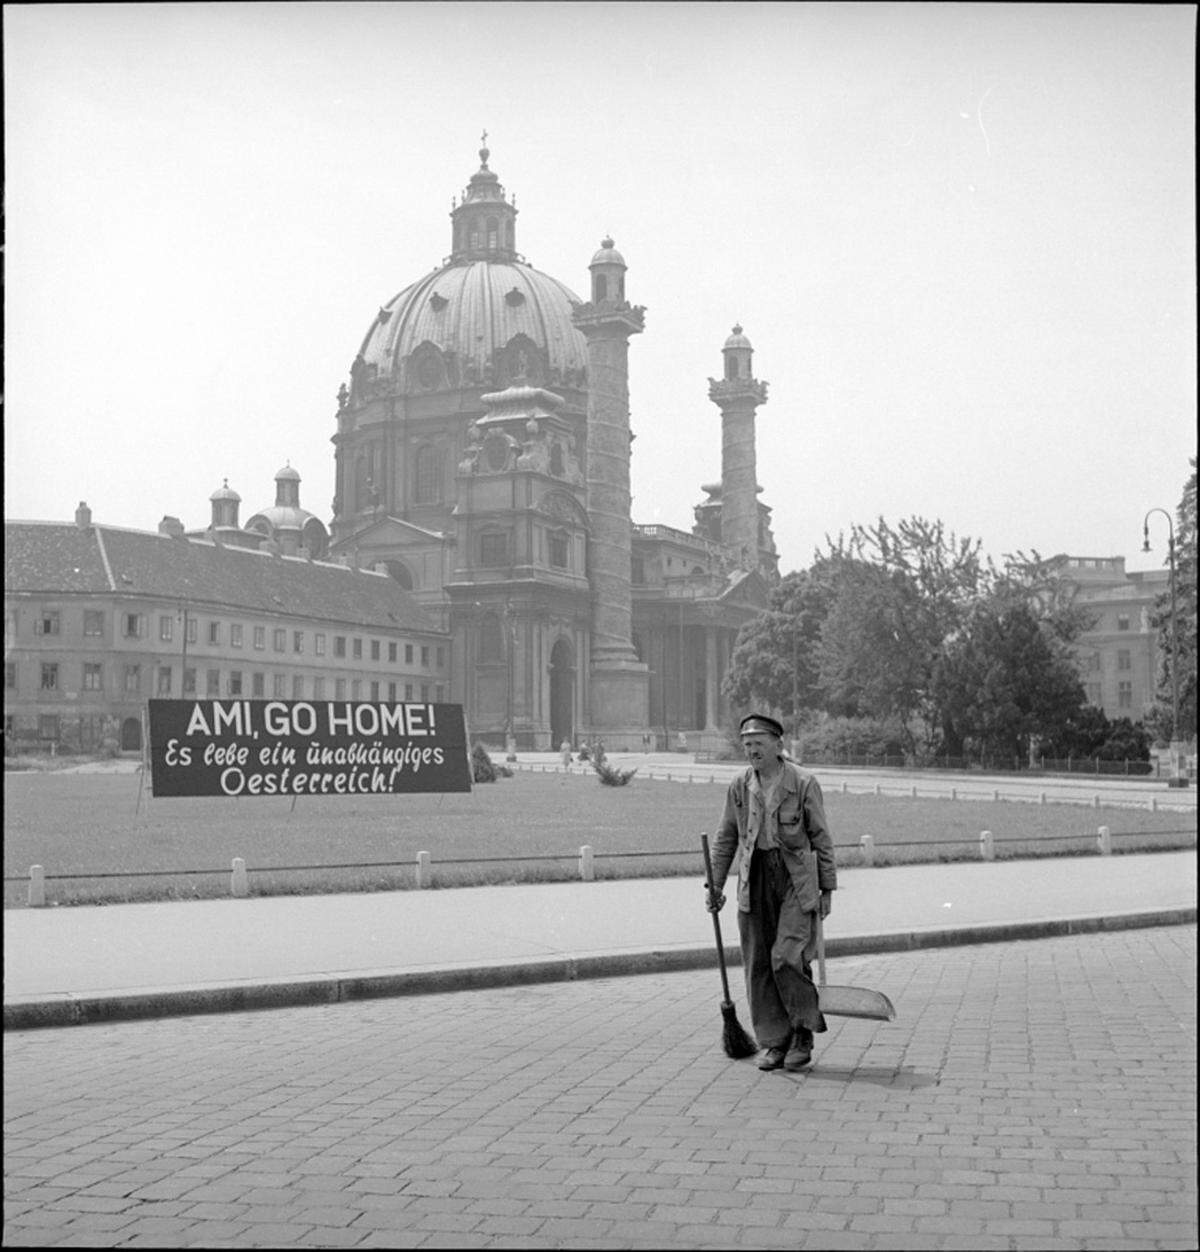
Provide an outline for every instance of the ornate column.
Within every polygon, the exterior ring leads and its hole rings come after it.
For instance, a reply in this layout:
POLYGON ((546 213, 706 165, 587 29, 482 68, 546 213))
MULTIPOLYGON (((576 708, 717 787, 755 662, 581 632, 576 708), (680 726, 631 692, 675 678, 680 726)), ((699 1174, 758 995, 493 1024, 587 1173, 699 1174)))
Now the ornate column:
POLYGON ((718 701, 719 686, 716 627, 709 623, 704 629, 705 653, 705 721, 704 730, 711 731, 719 729, 718 701))
POLYGON ((586 338, 588 354, 587 504, 591 532, 589 570, 593 596, 590 680, 590 718, 592 732, 605 736, 608 747, 637 747, 649 722, 649 672, 632 647, 630 444, 628 373, 628 339, 643 330, 644 308, 632 306, 624 299, 625 262, 607 238, 591 262, 593 300, 575 307, 573 322, 586 338))

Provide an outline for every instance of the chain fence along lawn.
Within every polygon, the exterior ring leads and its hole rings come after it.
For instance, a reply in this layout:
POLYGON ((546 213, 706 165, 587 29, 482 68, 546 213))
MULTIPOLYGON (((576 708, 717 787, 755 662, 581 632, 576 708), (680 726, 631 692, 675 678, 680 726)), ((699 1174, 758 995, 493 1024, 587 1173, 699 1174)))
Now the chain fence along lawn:
MULTIPOLYGON (((5 905, 25 904, 30 866, 44 867, 47 903, 88 903, 228 896, 232 858, 245 860, 252 894, 387 890, 415 887, 417 853, 430 852, 435 887, 578 879, 580 846, 593 847, 597 878, 703 875, 699 833, 713 831, 723 808, 724 783, 680 783, 635 778, 627 787, 603 787, 592 775, 519 773, 465 794, 297 798, 151 798, 136 774, 7 773, 4 824, 5 905)), ((877 865, 980 858, 980 831, 991 830, 998 858, 1097 853, 1097 827, 1109 826, 1114 853, 1195 847, 1196 814, 991 801, 845 795, 826 789, 826 805, 840 864, 861 864, 860 837, 872 835, 877 865)))

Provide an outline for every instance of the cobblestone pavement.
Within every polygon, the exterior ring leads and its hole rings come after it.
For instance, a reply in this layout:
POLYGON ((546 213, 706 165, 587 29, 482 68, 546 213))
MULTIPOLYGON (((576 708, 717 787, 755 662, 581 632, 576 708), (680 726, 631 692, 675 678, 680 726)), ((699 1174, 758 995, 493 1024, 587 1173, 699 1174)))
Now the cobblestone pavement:
MULTIPOLYGON (((838 960, 836 980, 886 990, 899 1010, 894 1024, 830 1018, 810 1073, 764 1073, 721 1052, 720 982, 715 970, 348 1003, 342 1005, 9 1033, 5 1037, 5 1244, 9 1246, 1034 1249, 1190 1249, 1196 1247, 1195 926, 1183 926, 838 960)), ((748 1024, 739 983, 735 992, 741 1022, 748 1024)))

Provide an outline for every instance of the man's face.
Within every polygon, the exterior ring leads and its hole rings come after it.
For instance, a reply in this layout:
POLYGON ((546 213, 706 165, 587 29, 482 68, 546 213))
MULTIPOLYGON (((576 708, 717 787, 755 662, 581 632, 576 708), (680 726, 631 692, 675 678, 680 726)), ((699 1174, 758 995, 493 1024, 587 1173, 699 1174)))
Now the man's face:
POLYGON ((757 770, 761 765, 770 763, 779 758, 778 741, 773 735, 761 732, 741 735, 741 743, 749 761, 757 770))

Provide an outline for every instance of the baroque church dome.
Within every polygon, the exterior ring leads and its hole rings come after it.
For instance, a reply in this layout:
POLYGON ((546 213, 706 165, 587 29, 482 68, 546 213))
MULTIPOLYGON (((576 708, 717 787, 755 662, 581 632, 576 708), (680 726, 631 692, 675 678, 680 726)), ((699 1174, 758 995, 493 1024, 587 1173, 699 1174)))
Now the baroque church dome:
POLYGON ((505 384, 515 378, 552 386, 584 386, 587 358, 585 339, 572 323, 572 307, 580 298, 560 281, 532 267, 515 251, 515 204, 508 201, 496 175, 488 167, 489 149, 480 148, 481 165, 452 211, 452 253, 444 264, 406 288, 380 309, 365 336, 352 370, 352 392, 363 398, 386 391, 416 393, 505 384))

